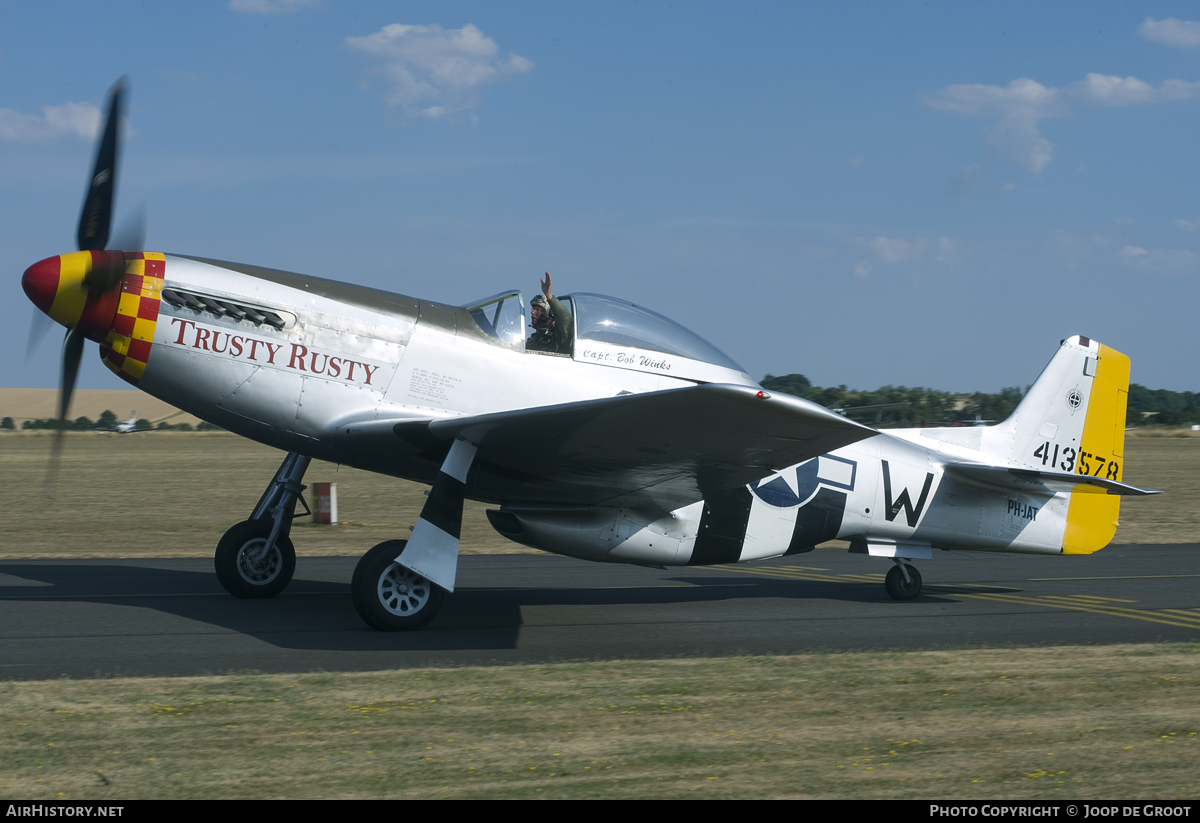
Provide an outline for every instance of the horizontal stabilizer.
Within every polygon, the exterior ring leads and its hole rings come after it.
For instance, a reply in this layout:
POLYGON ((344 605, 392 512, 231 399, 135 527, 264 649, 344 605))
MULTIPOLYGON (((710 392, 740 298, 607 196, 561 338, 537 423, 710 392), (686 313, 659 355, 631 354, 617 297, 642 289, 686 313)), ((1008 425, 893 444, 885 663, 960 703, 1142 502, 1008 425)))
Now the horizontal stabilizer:
POLYGON ((1078 484, 1101 488, 1111 495, 1138 496, 1157 494, 1161 491, 1140 488, 1109 479, 1065 472, 1035 470, 977 463, 948 463, 945 467, 948 472, 970 483, 1020 491, 1072 492, 1078 484))

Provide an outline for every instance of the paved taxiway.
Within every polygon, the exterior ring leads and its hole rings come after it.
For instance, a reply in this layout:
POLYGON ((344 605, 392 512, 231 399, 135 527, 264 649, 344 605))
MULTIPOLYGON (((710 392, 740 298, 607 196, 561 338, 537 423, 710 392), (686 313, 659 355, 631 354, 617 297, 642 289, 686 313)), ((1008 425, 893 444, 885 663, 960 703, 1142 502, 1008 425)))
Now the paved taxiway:
POLYGON ((584 562, 542 555, 463 556, 456 591, 427 630, 392 635, 371 631, 357 618, 348 595, 355 558, 300 558, 294 583, 272 601, 239 601, 224 593, 206 559, 0 561, 0 678, 30 679, 108 675, 186 675, 254 669, 266 672, 362 670, 433 664, 768 653, 875 648, 919 648, 1016 644, 1075 644, 1200 640, 1200 545, 1115 546, 1085 558, 941 553, 919 564, 926 586, 919 600, 899 604, 887 598, 881 582, 889 562, 830 549, 746 566, 658 570, 584 562))

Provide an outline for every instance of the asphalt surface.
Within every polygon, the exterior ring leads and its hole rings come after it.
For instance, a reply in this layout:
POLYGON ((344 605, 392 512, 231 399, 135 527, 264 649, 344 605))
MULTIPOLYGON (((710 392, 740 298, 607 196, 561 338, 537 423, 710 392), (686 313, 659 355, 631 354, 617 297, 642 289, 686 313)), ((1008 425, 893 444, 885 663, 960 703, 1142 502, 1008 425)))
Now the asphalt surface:
POLYGON ((427 629, 410 633, 375 633, 359 620, 350 601, 349 585, 357 558, 300 558, 290 589, 271 601, 242 601, 223 592, 208 559, 0 561, 0 678, 25 679, 127 675, 194 675, 246 670, 269 672, 370 670, 425 665, 781 653, 821 650, 941 648, 980 646, 1126 643, 1200 640, 1200 544, 1113 546, 1087 558, 943 553, 918 564, 926 586, 917 601, 892 602, 881 583, 890 561, 829 550, 742 566, 656 570, 537 555, 463 556, 456 590, 427 629))

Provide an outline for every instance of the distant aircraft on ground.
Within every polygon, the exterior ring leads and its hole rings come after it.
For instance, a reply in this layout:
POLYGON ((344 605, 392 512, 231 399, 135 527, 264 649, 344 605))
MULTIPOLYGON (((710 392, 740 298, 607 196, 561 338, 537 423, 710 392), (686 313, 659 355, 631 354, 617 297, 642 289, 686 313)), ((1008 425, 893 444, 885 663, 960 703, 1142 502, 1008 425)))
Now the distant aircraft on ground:
POLYGON ((130 416, 127 420, 121 421, 110 427, 102 430, 116 432, 121 434, 130 433, 136 430, 137 426, 137 419, 136 410, 132 410, 130 416))
POLYGON ((114 88, 78 232, 79 250, 34 263, 23 275, 23 289, 38 308, 69 329, 64 343, 59 418, 65 419, 85 338, 99 343, 102 361, 122 379, 192 415, 288 453, 247 520, 230 527, 216 548, 215 565, 221 584, 237 597, 271 597, 286 589, 296 565, 289 531, 305 471, 313 457, 433 485, 409 540, 387 540, 366 553, 353 573, 352 596, 361 618, 379 630, 413 629, 427 624, 455 583, 464 498, 492 503, 487 515, 497 532, 519 543, 583 559, 658 567, 734 563, 801 553, 834 538, 850 541, 850 551, 891 561, 885 591, 900 601, 918 596, 922 583, 912 560, 931 558, 935 549, 1084 555, 1104 547, 1115 535, 1120 496, 1154 493, 1121 483, 1129 358, 1085 336, 1066 338, 1010 418, 995 426, 875 430, 813 403, 762 389, 737 363, 692 332, 655 312, 620 299, 583 293, 560 297, 573 326, 560 352, 533 351, 527 346, 524 296, 516 289, 453 306, 339 282, 248 265, 136 250, 107 250, 122 87, 114 88))

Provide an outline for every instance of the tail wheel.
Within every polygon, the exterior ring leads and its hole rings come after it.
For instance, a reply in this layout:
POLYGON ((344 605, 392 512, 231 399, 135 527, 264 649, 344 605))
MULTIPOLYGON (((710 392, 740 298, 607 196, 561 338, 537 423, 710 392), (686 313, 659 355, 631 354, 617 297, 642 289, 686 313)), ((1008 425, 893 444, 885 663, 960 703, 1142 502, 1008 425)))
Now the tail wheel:
POLYGON ((428 580, 394 561, 406 547, 406 540, 390 540, 375 546, 362 557, 356 567, 352 583, 352 595, 355 608, 362 619, 373 628, 382 631, 401 631, 421 628, 433 619, 443 602, 445 591, 428 580))
POLYGON ((278 535, 274 545, 268 548, 266 544, 274 524, 269 520, 247 520, 232 526, 223 536, 218 544, 214 560, 217 576, 223 587, 235 597, 249 599, 271 598, 282 592, 290 582, 295 571, 296 557, 293 545, 286 535, 278 535))
POLYGON ((885 588, 890 597, 896 600, 910 600, 915 598, 920 594, 922 586, 922 579, 918 570, 913 565, 906 565, 904 570, 908 572, 909 580, 905 580, 903 572, 900 566, 896 565, 889 570, 885 579, 885 588))

